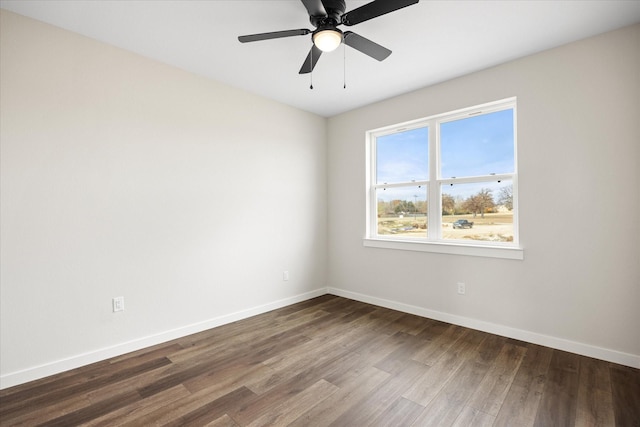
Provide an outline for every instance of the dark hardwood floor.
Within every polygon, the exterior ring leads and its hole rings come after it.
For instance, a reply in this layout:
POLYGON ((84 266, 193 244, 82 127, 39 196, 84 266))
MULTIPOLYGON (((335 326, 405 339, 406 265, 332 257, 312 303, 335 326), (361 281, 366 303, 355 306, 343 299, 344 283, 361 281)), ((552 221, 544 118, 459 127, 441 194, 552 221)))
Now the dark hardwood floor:
POLYGON ((61 374, 0 391, 0 425, 95 426, 329 426, 640 426, 640 374, 639 370, 329 295, 308 301, 61 374))

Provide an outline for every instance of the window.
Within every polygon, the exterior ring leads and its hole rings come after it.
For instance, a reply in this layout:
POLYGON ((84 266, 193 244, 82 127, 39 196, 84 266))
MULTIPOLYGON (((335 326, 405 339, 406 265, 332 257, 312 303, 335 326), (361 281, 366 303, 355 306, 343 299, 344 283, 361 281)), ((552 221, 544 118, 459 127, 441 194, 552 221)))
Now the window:
POLYGON ((522 259, 522 252, 518 245, 516 135, 516 100, 514 98, 368 132, 367 137, 368 158, 367 231, 365 245, 370 246, 522 259))

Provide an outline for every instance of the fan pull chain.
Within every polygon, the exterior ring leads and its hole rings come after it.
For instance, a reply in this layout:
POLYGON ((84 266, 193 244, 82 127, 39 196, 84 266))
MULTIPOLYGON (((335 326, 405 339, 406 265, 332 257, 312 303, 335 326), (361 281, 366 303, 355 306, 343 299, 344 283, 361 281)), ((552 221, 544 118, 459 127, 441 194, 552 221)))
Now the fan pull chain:
POLYGON ((310 51, 310 64, 311 68, 310 75, 310 90, 313 90, 313 45, 312 48, 310 51))
POLYGON ((343 40, 343 89, 346 89, 346 46, 343 40))

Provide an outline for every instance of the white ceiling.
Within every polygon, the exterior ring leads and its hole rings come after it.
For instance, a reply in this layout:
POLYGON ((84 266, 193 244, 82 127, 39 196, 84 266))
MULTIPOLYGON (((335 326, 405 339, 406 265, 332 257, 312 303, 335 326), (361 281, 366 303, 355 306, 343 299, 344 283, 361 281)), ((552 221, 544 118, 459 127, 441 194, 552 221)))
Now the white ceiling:
MULTIPOLYGON (((87 36, 272 99, 327 117, 371 103, 573 41, 632 24, 640 21, 640 1, 593 0, 543 1, 422 0, 417 4, 351 27, 344 27, 391 49, 393 54, 383 62, 378 62, 349 47, 322 56, 313 74, 313 90, 309 89, 311 76, 297 74, 311 46, 310 35, 241 44, 236 37, 240 35, 311 27, 305 8, 299 0, 235 0, 229 1, 205 0, 0 0, 1 7, 87 36), (347 88, 342 88, 345 71, 347 88), (346 53, 346 69, 342 64, 346 53)), ((348 11, 363 5, 369 1, 346 0, 348 11)))

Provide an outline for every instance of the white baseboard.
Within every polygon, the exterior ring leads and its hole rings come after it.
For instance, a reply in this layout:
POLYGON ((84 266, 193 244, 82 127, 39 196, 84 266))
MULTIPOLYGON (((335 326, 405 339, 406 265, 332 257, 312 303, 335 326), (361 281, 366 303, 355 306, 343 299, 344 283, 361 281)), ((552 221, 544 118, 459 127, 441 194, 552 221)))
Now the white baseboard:
POLYGON ((90 352, 0 376, 0 390, 114 357, 213 328, 323 295, 327 293, 371 304, 490 333, 574 353, 640 369, 640 356, 621 352, 518 329, 506 326, 450 314, 389 300, 335 288, 323 288, 248 309, 221 316, 204 321, 90 352))
POLYGON ((327 294, 326 287, 316 290, 248 309, 217 317, 204 321, 134 340, 98 350, 81 354, 68 358, 0 376, 0 389, 7 388, 76 368, 145 348, 240 320, 323 295, 327 294))
POLYGON ((640 355, 635 355, 572 341, 506 326, 427 309, 415 306, 330 287, 326 291, 331 294, 395 310, 453 324, 531 343, 586 356, 631 367, 640 369, 640 355))

